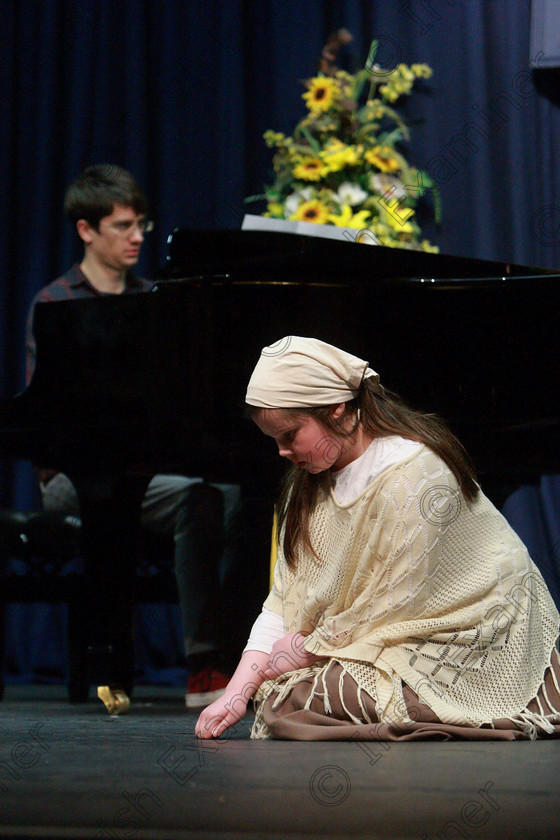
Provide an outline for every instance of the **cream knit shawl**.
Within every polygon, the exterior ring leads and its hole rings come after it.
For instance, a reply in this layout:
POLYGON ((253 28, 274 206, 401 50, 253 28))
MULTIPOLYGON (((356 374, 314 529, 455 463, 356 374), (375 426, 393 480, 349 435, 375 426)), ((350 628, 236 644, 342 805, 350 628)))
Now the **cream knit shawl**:
POLYGON ((295 572, 285 562, 280 542, 274 584, 264 606, 283 616, 287 634, 299 630, 309 633, 305 646, 308 651, 343 662, 360 687, 375 699, 380 720, 409 720, 402 697, 402 681, 412 688, 444 723, 473 726, 521 714, 540 687, 558 635, 559 616, 545 584, 521 540, 481 491, 473 503, 466 502, 448 465, 424 445, 415 454, 383 472, 350 504, 339 506, 332 494, 322 490, 311 520, 311 540, 320 560, 301 548, 295 572))

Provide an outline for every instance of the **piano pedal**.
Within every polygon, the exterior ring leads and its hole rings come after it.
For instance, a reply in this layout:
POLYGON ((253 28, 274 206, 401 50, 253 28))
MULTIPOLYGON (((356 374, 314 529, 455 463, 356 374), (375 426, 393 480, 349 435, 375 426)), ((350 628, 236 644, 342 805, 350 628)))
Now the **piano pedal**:
POLYGON ((110 715, 119 715, 128 713, 130 709, 130 699, 124 690, 117 688, 112 688, 109 686, 98 686, 97 691, 97 696, 105 705, 110 715))

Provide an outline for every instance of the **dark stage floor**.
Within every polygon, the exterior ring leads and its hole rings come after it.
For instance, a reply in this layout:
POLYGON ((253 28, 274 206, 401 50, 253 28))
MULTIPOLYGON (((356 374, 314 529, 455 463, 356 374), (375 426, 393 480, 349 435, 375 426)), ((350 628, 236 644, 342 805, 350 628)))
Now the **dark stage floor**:
POLYGON ((11 686, 0 706, 0 836, 22 838, 194 838, 227 840, 365 838, 415 838, 419 840, 501 838, 512 840, 558 838, 560 830, 560 742, 367 744, 354 742, 317 744, 249 740, 250 719, 243 721, 227 741, 198 743, 193 734, 195 716, 184 711, 181 690, 144 687, 137 689, 131 715, 111 718, 98 700, 76 707, 67 704, 63 687, 11 686))

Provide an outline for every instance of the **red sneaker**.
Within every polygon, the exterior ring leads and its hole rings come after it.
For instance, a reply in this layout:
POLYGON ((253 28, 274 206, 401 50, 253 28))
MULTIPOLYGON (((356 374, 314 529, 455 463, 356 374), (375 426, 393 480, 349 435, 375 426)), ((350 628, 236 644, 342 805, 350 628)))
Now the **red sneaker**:
POLYGON ((216 667, 209 666, 188 677, 185 699, 185 703, 187 708, 205 707, 222 696, 229 682, 230 677, 216 667))

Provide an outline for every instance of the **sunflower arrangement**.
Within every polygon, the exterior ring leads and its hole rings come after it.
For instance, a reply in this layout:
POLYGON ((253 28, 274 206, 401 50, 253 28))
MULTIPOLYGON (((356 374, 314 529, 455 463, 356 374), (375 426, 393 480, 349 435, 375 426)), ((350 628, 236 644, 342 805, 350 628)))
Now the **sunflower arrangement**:
POLYGON ((408 127, 393 105, 402 97, 409 95, 417 79, 429 79, 433 73, 427 64, 399 64, 391 71, 375 64, 376 41, 372 42, 365 68, 353 75, 334 66, 338 40, 325 48, 318 75, 308 80, 303 95, 308 113, 297 125, 292 136, 269 130, 264 135, 267 146, 277 149, 273 159, 275 179, 262 196, 254 196, 246 200, 267 199, 267 208, 262 215, 277 219, 324 224, 356 229, 356 240, 385 246, 437 252, 438 248, 422 237, 415 210, 418 201, 428 189, 433 192, 436 217, 439 221, 439 210, 435 186, 427 174, 409 165, 402 151, 402 143, 410 139, 408 127))

